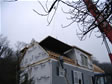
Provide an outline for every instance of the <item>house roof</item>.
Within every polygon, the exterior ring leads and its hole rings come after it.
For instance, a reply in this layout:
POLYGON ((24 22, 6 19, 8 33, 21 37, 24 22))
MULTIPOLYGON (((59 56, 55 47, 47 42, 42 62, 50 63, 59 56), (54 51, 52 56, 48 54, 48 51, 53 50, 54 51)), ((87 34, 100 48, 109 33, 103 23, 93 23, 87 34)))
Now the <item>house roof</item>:
POLYGON ((73 48, 72 47, 72 46, 66 44, 50 36, 47 37, 39 43, 41 46, 45 48, 53 51, 58 53, 62 54, 66 51, 73 48))
POLYGON ((72 46, 72 47, 81 51, 89 55, 90 56, 91 56, 93 55, 84 50, 76 46, 72 46))
POLYGON ((103 73, 105 72, 101 69, 101 68, 94 64, 93 63, 94 72, 103 73))

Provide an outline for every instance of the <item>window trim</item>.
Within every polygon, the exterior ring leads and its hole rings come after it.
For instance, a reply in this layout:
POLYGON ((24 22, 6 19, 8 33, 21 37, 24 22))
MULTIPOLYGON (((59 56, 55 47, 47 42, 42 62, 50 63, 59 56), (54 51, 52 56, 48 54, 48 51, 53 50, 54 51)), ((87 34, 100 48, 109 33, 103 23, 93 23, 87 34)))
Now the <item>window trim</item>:
POLYGON ((61 67, 57 67, 57 76, 61 77, 65 77, 65 73, 66 75, 67 73, 66 69, 64 69, 61 67), (62 71, 63 75, 61 73, 62 71))
POLYGON ((83 84, 83 73, 79 71, 74 70, 72 71, 72 80, 73 80, 72 84, 79 84, 79 79, 81 80, 81 84, 83 84), (76 75, 74 73, 77 73, 77 83, 74 77, 76 77, 76 75), (81 75, 79 76, 79 74, 81 75), (81 77, 80 77, 81 76, 81 77))
POLYGON ((82 53, 80 54, 81 58, 81 65, 85 67, 88 67, 88 56, 86 56, 86 55, 82 53), (83 61, 82 60, 82 56, 85 61, 85 58, 87 58, 85 62, 87 63, 82 63, 83 61))

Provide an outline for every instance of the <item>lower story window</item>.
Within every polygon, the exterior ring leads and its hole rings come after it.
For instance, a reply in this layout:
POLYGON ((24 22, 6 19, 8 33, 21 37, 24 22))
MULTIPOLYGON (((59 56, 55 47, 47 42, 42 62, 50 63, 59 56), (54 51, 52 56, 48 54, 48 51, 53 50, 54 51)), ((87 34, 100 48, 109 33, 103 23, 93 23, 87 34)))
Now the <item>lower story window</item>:
POLYGON ((64 69, 61 67, 57 67, 57 75, 61 77, 64 77, 66 73, 66 69, 64 69))
POLYGON ((73 71, 73 84, 82 84, 83 80, 82 79, 82 73, 78 71, 73 71))

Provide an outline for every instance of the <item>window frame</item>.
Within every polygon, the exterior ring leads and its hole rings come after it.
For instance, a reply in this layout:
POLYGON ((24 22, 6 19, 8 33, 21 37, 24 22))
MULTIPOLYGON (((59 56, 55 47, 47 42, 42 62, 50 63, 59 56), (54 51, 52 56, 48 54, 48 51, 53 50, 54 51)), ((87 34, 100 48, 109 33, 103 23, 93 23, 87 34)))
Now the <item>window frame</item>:
POLYGON ((66 69, 64 69, 61 67, 57 67, 57 75, 60 77, 65 77, 65 73, 66 75, 67 73, 66 69), (62 74, 61 75, 61 73, 62 73, 62 74))
POLYGON ((81 80, 81 84, 83 84, 83 78, 82 80, 83 76, 82 72, 73 70, 72 72, 73 80, 73 84, 79 84, 79 80, 81 80), (76 75, 77 72, 77 77, 76 75), (78 80, 75 80, 76 79, 78 80))
POLYGON ((88 58, 85 54, 81 53, 80 55, 81 57, 81 64, 84 66, 88 67, 88 58))

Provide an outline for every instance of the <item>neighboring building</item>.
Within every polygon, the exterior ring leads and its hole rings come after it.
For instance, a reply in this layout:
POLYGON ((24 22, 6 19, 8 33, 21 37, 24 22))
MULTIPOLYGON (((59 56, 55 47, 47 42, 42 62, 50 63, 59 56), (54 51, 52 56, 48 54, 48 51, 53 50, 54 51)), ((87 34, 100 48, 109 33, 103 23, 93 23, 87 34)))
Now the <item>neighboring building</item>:
POLYGON ((93 83, 92 79, 94 75, 94 70, 91 57, 92 55, 89 53, 77 47, 73 47, 64 43, 60 41, 55 39, 55 38, 49 36, 39 43, 34 41, 29 46, 25 48, 21 51, 22 55, 20 59, 20 68, 21 72, 20 77, 20 84, 24 83, 26 80, 26 79, 31 81, 32 83, 33 84, 93 84, 93 83))

